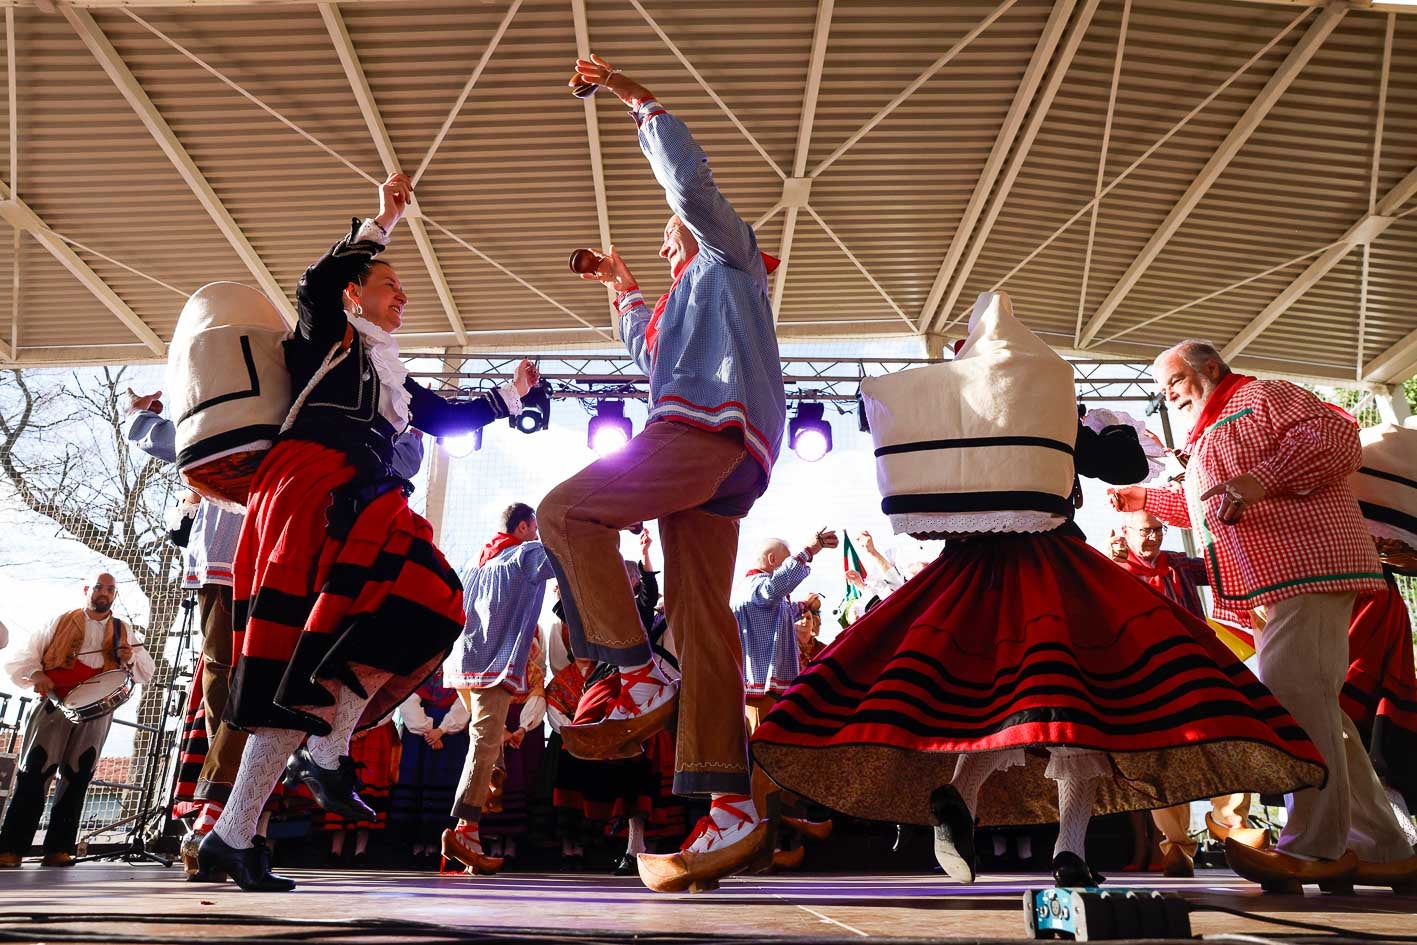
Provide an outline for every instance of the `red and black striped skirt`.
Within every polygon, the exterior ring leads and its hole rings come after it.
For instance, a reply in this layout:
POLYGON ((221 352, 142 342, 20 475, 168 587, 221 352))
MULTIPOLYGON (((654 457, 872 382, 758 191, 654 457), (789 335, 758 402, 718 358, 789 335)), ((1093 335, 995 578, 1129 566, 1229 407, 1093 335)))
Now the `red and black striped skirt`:
POLYGON ((1414 670, 1412 626, 1407 607, 1393 578, 1389 575, 1386 591, 1357 599, 1349 630, 1350 663, 1340 695, 1341 706, 1359 730, 1377 771, 1385 783, 1402 794, 1410 807, 1417 806, 1417 674, 1414 670))
POLYGON ((209 750, 209 743, 203 697, 203 657, 198 657, 189 692, 179 744, 176 781, 173 797, 172 817, 180 818, 201 808, 204 802, 194 799, 200 775, 209 750))
MULTIPOLYGON (((1071 746, 1108 752, 1114 774, 1100 785, 1094 810, 1099 814, 1160 807, 1236 792, 1281 793, 1323 783, 1326 773, 1319 754, 1297 723, 1206 626, 1076 538, 1054 533, 988 537, 952 543, 941 557, 840 636, 802 673, 757 729, 751 742, 754 759, 776 783, 834 809, 862 818, 927 824, 929 794, 951 780, 959 755, 990 750, 1071 746)), ((1029 751, 1026 764, 998 771, 984 786, 976 814, 985 825, 1045 823, 1056 819, 1056 786, 1045 778, 1046 752, 1029 751)))
POLYGON ((352 667, 363 666, 393 674, 366 706, 358 726, 366 729, 390 713, 440 665, 462 632, 462 589, 456 574, 433 543, 431 525, 411 510, 401 490, 389 490, 363 507, 342 541, 326 533, 326 513, 334 490, 354 479, 355 471, 343 453, 310 441, 282 441, 268 454, 252 483, 246 520, 236 552, 233 618, 236 653, 227 716, 239 728, 280 727, 326 734, 330 725, 308 710, 334 705, 328 683, 341 682, 362 693, 352 667))

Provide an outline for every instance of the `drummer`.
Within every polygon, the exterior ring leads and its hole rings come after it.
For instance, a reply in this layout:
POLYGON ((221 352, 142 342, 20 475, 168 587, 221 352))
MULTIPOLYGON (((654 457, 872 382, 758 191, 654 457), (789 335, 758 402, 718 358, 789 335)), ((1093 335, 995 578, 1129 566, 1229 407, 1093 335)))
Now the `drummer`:
POLYGON ((100 571, 83 588, 86 606, 60 614, 42 632, 32 635, 4 667, 21 688, 32 688, 41 698, 31 714, 24 734, 14 789, 0 832, 0 868, 18 868, 31 846, 44 806, 50 780, 57 774, 59 781, 43 846, 43 867, 72 867, 84 797, 93 776, 113 717, 111 709, 99 717, 76 723, 69 720, 58 705, 78 685, 104 672, 115 672, 115 686, 124 683, 120 672, 126 672, 134 683, 150 683, 155 671, 154 659, 134 637, 131 627, 111 613, 118 592, 114 575, 100 571))

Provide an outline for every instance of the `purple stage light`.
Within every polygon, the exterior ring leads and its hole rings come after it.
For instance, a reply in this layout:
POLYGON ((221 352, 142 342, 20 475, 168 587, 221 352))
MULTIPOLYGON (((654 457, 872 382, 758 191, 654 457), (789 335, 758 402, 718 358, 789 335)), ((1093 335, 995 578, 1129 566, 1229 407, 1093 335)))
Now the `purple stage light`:
POLYGON ((789 422, 789 445, 798 457, 808 462, 817 462, 830 452, 833 444, 830 424, 824 418, 824 405, 820 403, 804 403, 799 404, 795 413, 789 422))
POLYGON ((631 438, 633 431, 632 422, 623 414, 623 401, 608 400, 599 403, 596 414, 589 422, 587 430, 587 444, 599 457, 605 457, 624 448, 631 438))

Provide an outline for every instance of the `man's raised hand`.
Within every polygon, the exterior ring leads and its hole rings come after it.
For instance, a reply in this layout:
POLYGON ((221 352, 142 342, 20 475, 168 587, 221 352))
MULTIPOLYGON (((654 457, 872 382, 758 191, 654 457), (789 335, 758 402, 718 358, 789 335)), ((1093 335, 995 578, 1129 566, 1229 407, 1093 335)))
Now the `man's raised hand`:
POLYGON ((1146 488, 1138 486, 1128 486, 1119 488, 1109 488, 1108 494, 1109 501, 1114 509, 1121 512, 1141 511, 1145 506, 1146 496, 1146 488))
POLYGON ((578 59, 576 63, 576 74, 571 81, 572 85, 580 83, 606 87, 629 106, 634 106, 652 97, 645 87, 630 79, 609 63, 600 57, 592 53, 589 59, 578 59))
POLYGON ((591 272, 582 274, 579 278, 601 282, 610 287, 618 294, 634 289, 637 285, 633 276, 613 244, 607 253, 601 256, 597 269, 591 272))
POLYGON ((131 414, 140 411, 149 411, 160 414, 163 410, 163 405, 160 399, 163 392, 159 390, 147 395, 138 395, 129 387, 127 391, 128 400, 125 412, 131 414))

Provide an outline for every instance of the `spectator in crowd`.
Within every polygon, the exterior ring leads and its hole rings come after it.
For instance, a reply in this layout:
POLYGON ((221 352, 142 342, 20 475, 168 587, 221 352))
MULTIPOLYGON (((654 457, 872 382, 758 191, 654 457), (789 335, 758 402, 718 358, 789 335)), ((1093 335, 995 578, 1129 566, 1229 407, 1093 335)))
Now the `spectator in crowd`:
POLYGON ((428 870, 436 866, 443 832, 455 822, 447 812, 447 799, 454 794, 469 745, 468 732, 469 708, 454 689, 445 686, 441 667, 400 706, 397 714, 402 744, 399 772, 391 793, 390 829, 399 847, 408 851, 412 868, 428 870))
POLYGON ((155 660, 135 637, 131 627, 111 613, 117 594, 117 581, 111 573, 98 572, 83 589, 84 607, 62 612, 39 633, 32 635, 5 666, 16 685, 31 689, 41 697, 29 716, 19 753, 17 774, 0 833, 0 868, 18 868, 32 845, 52 779, 59 778, 43 846, 43 867, 72 867, 84 799, 113 719, 112 711, 80 722, 71 721, 57 703, 85 681, 105 672, 126 671, 137 684, 149 684, 155 672, 155 660))
POLYGON ((1260 614, 1265 621, 1258 639, 1259 676, 1310 736, 1329 767, 1324 787, 1297 791, 1290 797, 1288 822, 1275 850, 1260 851, 1229 841, 1226 854, 1233 869, 1270 890, 1291 890, 1308 881, 1339 889, 1354 883, 1407 887, 1417 880, 1417 858, 1396 820, 1354 725, 1341 710, 1339 696, 1348 660, 1348 626, 1356 596, 1384 590, 1383 571, 1347 479, 1361 464, 1357 430, 1312 394, 1289 382, 1261 380, 1235 373, 1210 343, 1189 339, 1164 352, 1154 361, 1153 376, 1168 405, 1189 425, 1185 482, 1160 488, 1128 487, 1112 491, 1114 507, 1127 512, 1146 510, 1169 524, 1194 528, 1206 548, 1210 585, 1218 603, 1260 614))
MULTIPOLYGON (((789 595, 810 575, 812 558, 824 549, 837 547, 839 540, 834 532, 824 527, 795 555, 784 540, 771 538, 763 544, 755 563, 735 588, 731 601, 738 626, 744 656, 745 712, 749 737, 801 670, 801 657, 795 623, 806 614, 821 611, 821 598, 813 592, 796 602, 789 595)), ((768 804, 768 796, 779 794, 775 786, 755 765, 752 776, 752 797, 757 811, 764 817, 772 817, 768 804)), ((798 866, 801 861, 800 846, 773 852, 779 866, 798 866)), ((815 832, 823 837, 830 828, 830 824, 815 827, 815 832)), ((793 818, 793 823, 802 827, 807 822, 793 818)))
POLYGON ((512 861, 518 854, 518 841, 526 837, 531 829, 531 803, 534 787, 539 784, 546 748, 543 726, 546 713, 545 687, 546 659, 539 629, 536 629, 527 666, 527 690, 514 695, 508 708, 502 739, 502 753, 496 765, 492 791, 480 822, 483 842, 490 856, 512 861))
POLYGON ((456 828, 443 832, 442 855, 462 863, 470 870, 493 874, 502 868, 502 859, 486 856, 481 842, 479 824, 498 759, 502 753, 511 699, 530 690, 529 661, 547 583, 553 576, 545 549, 540 542, 536 512, 526 503, 513 503, 502 513, 501 530, 484 546, 475 565, 468 566, 462 577, 466 618, 462 637, 444 664, 444 678, 468 705, 473 739, 464 767, 452 812, 459 820, 456 828))
POLYGON ((819 598, 815 607, 809 604, 803 607, 794 624, 794 629, 798 644, 799 662, 799 671, 804 668, 820 653, 824 646, 819 637, 822 623, 821 616, 821 603, 819 598))
POLYGON ((329 865, 338 866, 347 851, 347 841, 352 833, 355 845, 349 861, 354 868, 367 868, 371 866, 368 848, 372 833, 385 831, 387 827, 391 793, 399 773, 401 742, 393 721, 390 717, 371 728, 356 733, 351 740, 350 753, 359 782, 360 795, 374 812, 373 818, 352 819, 335 812, 319 810, 314 817, 314 827, 330 834, 329 865))
MULTIPOLYGON (((1207 615, 1197 586, 1209 583, 1202 559, 1162 550, 1166 527, 1155 515, 1143 509, 1128 513, 1121 531, 1127 554, 1119 562, 1123 568, 1204 622, 1207 615)), ((1151 817, 1162 835, 1160 846, 1162 871, 1169 877, 1194 876, 1194 858, 1199 844, 1189 836, 1190 803, 1152 810, 1151 817)), ((1211 799, 1212 809, 1206 816, 1207 827, 1212 836, 1223 842, 1228 837, 1253 848, 1262 849, 1268 845, 1267 832, 1249 825, 1250 795, 1241 793, 1221 796, 1211 799)))

